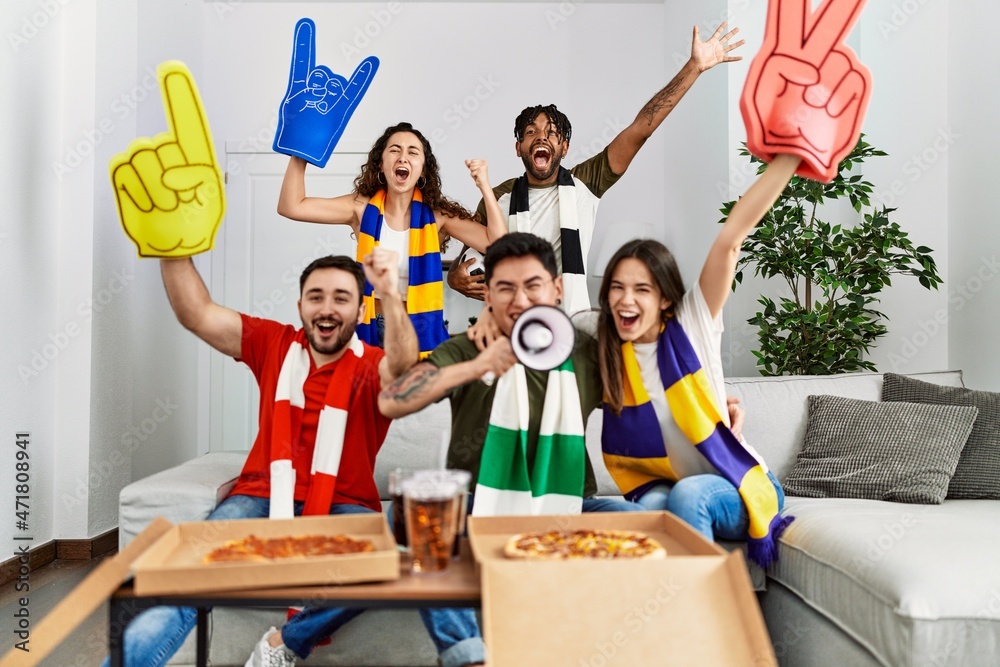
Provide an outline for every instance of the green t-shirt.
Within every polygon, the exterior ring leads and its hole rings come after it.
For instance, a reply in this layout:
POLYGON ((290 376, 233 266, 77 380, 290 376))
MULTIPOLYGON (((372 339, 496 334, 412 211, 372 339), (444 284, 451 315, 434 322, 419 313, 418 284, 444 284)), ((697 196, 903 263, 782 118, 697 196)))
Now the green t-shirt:
MULTIPOLYGON (((606 148, 599 153, 570 169, 571 174, 581 180, 598 200, 620 179, 621 175, 614 173, 610 165, 606 148)), ((512 191, 516 178, 507 180, 492 189, 498 200, 512 191)), ((485 205, 481 198, 476 211, 479 219, 485 223, 486 217, 485 205)), ((536 186, 539 187, 556 187, 556 183, 546 186, 536 186)), ((507 216, 507 211, 503 211, 504 215, 507 216)))
MULTIPOLYGON (((451 390, 452 427, 451 440, 447 456, 447 467, 471 471, 473 488, 477 480, 483 447, 497 383, 489 386, 478 380, 451 390)), ((597 343, 594 337, 578 328, 576 345, 572 357, 580 398, 581 413, 585 424, 591 412, 601 404, 603 391, 597 361, 597 343)), ((526 369, 530 411, 527 450, 528 466, 533 465, 539 431, 548 373, 526 369)), ((426 360, 439 368, 473 359, 479 354, 474 344, 464 335, 459 335, 439 345, 426 360)), ((587 456, 583 497, 593 496, 598 491, 591 463, 587 456)))

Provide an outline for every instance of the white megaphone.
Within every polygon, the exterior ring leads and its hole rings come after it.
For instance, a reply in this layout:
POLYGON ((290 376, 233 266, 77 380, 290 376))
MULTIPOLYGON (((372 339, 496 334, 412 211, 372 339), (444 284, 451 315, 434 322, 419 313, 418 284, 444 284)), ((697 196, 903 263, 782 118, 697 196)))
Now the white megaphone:
POLYGON ((520 363, 529 368, 540 371, 547 371, 558 367, 570 357, 575 347, 576 331, 570 319, 561 308, 545 305, 538 305, 523 311, 515 322, 511 335, 511 342, 514 353, 520 363))

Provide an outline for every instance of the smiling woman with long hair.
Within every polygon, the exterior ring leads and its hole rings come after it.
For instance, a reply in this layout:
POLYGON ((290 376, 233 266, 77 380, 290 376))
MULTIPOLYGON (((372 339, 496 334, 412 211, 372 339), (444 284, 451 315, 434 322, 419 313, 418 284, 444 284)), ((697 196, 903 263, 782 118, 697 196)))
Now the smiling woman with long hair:
MULTIPOLYGON (((422 357, 447 338, 443 317, 443 288, 440 252, 441 239, 452 236, 481 252, 506 232, 506 225, 490 186, 486 162, 468 159, 466 163, 487 205, 488 224, 484 226, 476 222, 469 211, 442 193, 438 163, 426 138, 406 122, 388 128, 373 145, 350 194, 329 198, 305 196, 305 161, 296 157, 290 158, 279 197, 278 213, 287 218, 306 222, 349 225, 358 239, 358 262, 376 245, 395 250, 400 257, 400 291, 418 335, 422 357)), ((358 336, 370 344, 381 345, 378 296, 366 283, 364 320, 358 327, 358 336)))
POLYGON ((655 240, 634 240, 624 245, 610 260, 599 294, 599 363, 605 394, 602 446, 606 466, 626 498, 652 510, 669 510, 710 539, 749 539, 748 558, 765 566, 775 557, 775 541, 788 520, 781 517, 783 490, 760 456, 730 429, 721 359, 722 311, 730 290, 741 244, 790 180, 800 159, 780 154, 734 208, 709 252, 698 281, 687 291, 675 261, 667 247, 655 240))

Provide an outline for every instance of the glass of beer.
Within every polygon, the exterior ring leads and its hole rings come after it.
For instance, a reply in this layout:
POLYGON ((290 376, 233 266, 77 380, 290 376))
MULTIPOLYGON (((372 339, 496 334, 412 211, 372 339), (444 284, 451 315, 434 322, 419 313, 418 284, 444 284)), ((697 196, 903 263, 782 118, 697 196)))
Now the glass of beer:
POLYGON ((416 475, 402 482, 404 510, 414 573, 431 573, 445 571, 449 564, 456 535, 459 485, 452 479, 443 475, 416 475))
POLYGON ((390 522, 395 540, 400 547, 407 549, 408 543, 404 513, 404 506, 402 486, 403 482, 414 475, 413 471, 400 468, 389 470, 388 483, 388 491, 391 503, 390 522))
POLYGON ((460 546, 461 542, 460 537, 465 535, 466 529, 466 523, 469 492, 469 487, 471 480, 471 475, 468 471, 455 469, 450 469, 445 471, 458 485, 458 494, 456 526, 456 535, 452 555, 453 559, 458 559, 460 554, 460 546))

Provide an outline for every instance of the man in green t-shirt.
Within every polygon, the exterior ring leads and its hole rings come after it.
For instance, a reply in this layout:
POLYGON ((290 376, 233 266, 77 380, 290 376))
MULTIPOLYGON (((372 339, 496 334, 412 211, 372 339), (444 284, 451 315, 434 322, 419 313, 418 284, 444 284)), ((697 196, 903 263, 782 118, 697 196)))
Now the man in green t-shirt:
MULTIPOLYGON (((591 243, 600 198, 625 172, 639 150, 702 73, 720 63, 742 59, 727 54, 744 42, 727 43, 739 29, 726 32, 725 22, 703 43, 695 26, 690 59, 673 79, 642 108, 632 123, 618 134, 603 151, 569 170, 561 168, 561 161, 568 153, 572 129, 568 118, 553 105, 527 107, 515 120, 515 152, 524 164, 525 172, 520 178, 507 180, 493 189, 507 219, 509 230, 533 233, 550 242, 555 250, 558 274, 564 279, 564 308, 570 314, 590 307, 585 266, 591 243)), ((469 274, 477 258, 453 263, 448 278, 448 285, 469 298, 483 299, 485 291, 484 276, 469 274)), ((481 201, 477 213, 485 220, 485 206, 481 201)))
MULTIPOLYGON (((479 476, 481 457, 498 382, 488 384, 480 380, 488 373, 500 377, 516 363, 509 337, 515 322, 522 312, 535 305, 557 305, 563 294, 562 280, 558 273, 554 251, 547 241, 529 233, 510 233, 492 244, 485 258, 486 291, 485 301, 503 335, 481 353, 466 336, 456 336, 438 346, 428 358, 416 365, 379 395, 379 409, 386 416, 395 418, 411 414, 446 396, 451 400, 452 432, 447 458, 447 467, 464 469, 472 473, 472 494, 479 476)), ((591 412, 600 405, 603 393, 597 362, 597 343, 592 333, 577 326, 577 342, 572 357, 584 425, 591 412)), ((528 469, 533 468, 549 372, 526 370, 529 411, 526 452, 528 469)), ((585 461, 583 511, 616 511, 639 510, 639 506, 620 498, 594 498, 597 488, 589 458, 585 461)))

